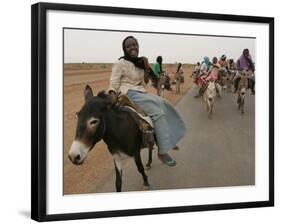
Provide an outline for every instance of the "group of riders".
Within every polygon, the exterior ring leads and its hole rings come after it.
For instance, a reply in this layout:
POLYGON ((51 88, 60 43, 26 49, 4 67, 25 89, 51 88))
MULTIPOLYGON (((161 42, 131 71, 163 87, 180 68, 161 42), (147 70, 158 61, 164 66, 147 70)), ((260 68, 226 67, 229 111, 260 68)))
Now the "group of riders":
MULTIPOLYGON (((234 92, 237 92, 238 87, 241 77, 241 73, 246 74, 248 78, 248 87, 251 91, 251 94, 255 94, 255 65, 250 54, 249 49, 245 48, 247 49, 243 49, 241 56, 235 62, 234 59, 228 59, 224 53, 219 59, 217 57, 213 57, 211 62, 209 57, 205 56, 202 62, 197 62, 194 72, 192 74, 194 81, 197 85, 199 87, 199 91, 195 97, 199 97, 203 95, 203 93, 206 88, 209 81, 214 81, 216 85, 217 89, 219 89, 219 85, 222 86, 224 85, 223 80, 226 80, 234 86, 234 92)), ((171 78, 162 68, 162 63, 163 59, 161 55, 156 58, 156 63, 154 64, 152 69, 156 80, 158 81, 153 83, 154 87, 157 88, 157 82, 158 84, 161 76, 165 78, 164 84, 166 89, 171 91, 171 78)), ((177 71, 175 73, 175 83, 180 82, 180 83, 184 82, 183 67, 181 63, 178 63, 177 71)))
POLYGON ((255 66, 249 51, 249 49, 244 49, 241 55, 235 63, 233 59, 228 59, 224 53, 219 59, 217 57, 213 57, 211 62, 207 55, 202 62, 198 62, 192 75, 196 84, 199 88, 198 94, 194 97, 199 97, 203 95, 209 81, 215 81, 217 91, 219 89, 219 85, 222 86, 224 77, 226 80, 234 85, 234 92, 237 92, 238 87, 241 76, 242 73, 247 75, 248 81, 248 88, 251 89, 251 94, 255 94, 255 76, 254 74, 255 70, 255 66))

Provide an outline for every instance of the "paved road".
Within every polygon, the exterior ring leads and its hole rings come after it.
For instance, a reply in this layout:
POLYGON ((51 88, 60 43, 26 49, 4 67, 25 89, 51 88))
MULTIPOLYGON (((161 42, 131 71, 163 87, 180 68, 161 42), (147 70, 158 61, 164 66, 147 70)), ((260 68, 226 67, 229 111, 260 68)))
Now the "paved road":
MULTIPOLYGON (((177 160, 177 166, 173 167, 169 167, 161 163, 157 158, 156 150, 154 151, 152 169, 146 171, 151 186, 150 190, 192 188, 199 187, 213 187, 245 185, 251 185, 255 184, 255 96, 248 94, 246 95, 245 115, 241 116, 236 107, 236 95, 231 93, 224 93, 222 99, 217 99, 215 105, 215 111, 212 120, 209 120, 203 104, 203 100, 194 98, 196 88, 192 87, 191 89, 176 106, 183 116, 187 125, 188 130, 185 137, 179 142, 180 151, 174 151, 170 154, 177 160)), ((122 191, 136 191, 143 190, 141 176, 138 172, 132 159, 127 159, 123 165, 123 186, 122 191)), ((98 192, 110 192, 115 191, 114 183, 115 179, 115 173, 111 173, 98 188, 98 192)), ((142 159, 145 164, 147 157, 147 150, 143 150, 142 155, 142 159)))

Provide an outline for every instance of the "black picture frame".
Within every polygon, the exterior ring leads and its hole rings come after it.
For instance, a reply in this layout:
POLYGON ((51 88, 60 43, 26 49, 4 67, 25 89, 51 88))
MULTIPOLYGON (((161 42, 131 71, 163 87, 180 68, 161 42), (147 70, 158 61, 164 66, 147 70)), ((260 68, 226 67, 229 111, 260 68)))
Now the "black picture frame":
POLYGON ((39 3, 32 5, 31 20, 32 29, 31 32, 31 62, 32 92, 31 119, 32 135, 31 174, 31 218, 38 221, 70 220, 92 218, 140 215, 171 213, 199 211, 248 208, 274 206, 274 18, 268 17, 260 17, 233 15, 172 11, 130 8, 109 7, 97 6, 47 3, 39 3), (156 208, 143 208, 128 210, 121 210, 59 214, 47 214, 46 211, 46 178, 47 174, 46 165, 46 146, 47 142, 46 133, 47 125, 46 82, 46 63, 47 57, 46 53, 47 41, 47 18, 46 14, 48 10, 88 13, 105 13, 116 14, 160 17, 173 18, 185 18, 237 22, 245 22, 265 24, 269 24, 269 69, 268 73, 270 77, 269 82, 269 181, 268 185, 269 191, 269 200, 261 201, 234 203, 214 204, 190 206, 162 207, 156 208))

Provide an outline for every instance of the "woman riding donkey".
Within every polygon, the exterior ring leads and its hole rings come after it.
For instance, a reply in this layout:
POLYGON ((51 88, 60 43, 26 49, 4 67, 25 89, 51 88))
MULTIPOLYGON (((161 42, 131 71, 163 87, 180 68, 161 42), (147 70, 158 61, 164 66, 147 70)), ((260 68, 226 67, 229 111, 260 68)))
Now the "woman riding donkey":
MULTIPOLYGON (((200 88, 198 94, 194 97, 198 97, 202 96, 203 93, 207 86, 207 82, 210 81, 214 81, 214 82, 218 80, 218 74, 220 69, 220 65, 218 64, 218 60, 215 56, 212 60, 212 63, 210 62, 208 57, 204 57, 204 62, 201 67, 201 75, 198 80, 199 81, 198 83, 200 88)), ((215 83, 216 88, 219 98, 221 95, 221 86, 217 83, 215 83)))
POLYGON ((220 65, 221 69, 225 75, 228 73, 229 69, 228 64, 226 58, 227 58, 225 54, 224 54, 220 57, 220 61, 219 59, 218 64, 220 65))
POLYGON ((198 77, 200 74, 201 63, 199 62, 198 61, 194 69, 194 70, 191 75, 190 77, 192 78, 193 76, 194 80, 195 84, 198 77))
POLYGON ((201 64, 200 69, 200 73, 197 77, 195 81, 199 88, 198 94, 193 97, 198 97, 202 96, 203 92, 203 88, 205 83, 205 78, 208 76, 210 67, 211 67, 211 63, 209 59, 209 57, 205 56, 203 62, 201 64))
POLYGON ((145 57, 138 57, 139 51, 139 45, 137 39, 132 36, 128 36, 123 41, 122 45, 124 54, 114 66, 113 65, 112 74, 110 80, 110 88, 109 93, 114 97, 116 93, 127 94, 129 98, 149 116, 152 120, 154 127, 155 134, 158 147, 158 158, 164 163, 169 166, 176 166, 176 161, 168 154, 169 150, 175 148, 180 139, 184 136, 186 129, 185 124, 181 116, 169 102, 162 98, 156 95, 148 93, 146 90, 146 82, 149 74, 155 74, 149 66, 148 59, 145 57))
POLYGON ((176 73, 176 79, 180 81, 180 83, 183 83, 184 81, 184 69, 182 63, 178 63, 178 65, 176 73))
MULTIPOLYGON (((164 81, 163 82, 165 83, 163 83, 165 87, 165 89, 170 90, 168 91, 172 91, 172 89, 170 83, 170 78, 167 74, 166 76, 165 73, 162 68, 162 63, 163 59, 162 56, 158 56, 156 59, 156 63, 153 66, 153 71, 157 77, 159 82, 161 79, 161 77, 164 77, 164 81)), ((155 87, 158 88, 160 87, 155 87)))
POLYGON ((242 72, 246 73, 246 75, 248 78, 248 86, 251 90, 251 94, 255 94, 255 75, 254 77, 255 66, 252 60, 252 58, 249 52, 249 49, 244 49, 242 53, 242 54, 237 61, 236 66, 239 73, 235 78, 234 81, 235 92, 237 92, 239 82, 241 78, 239 74, 242 72))
POLYGON ((162 56, 158 56, 156 59, 156 62, 153 67, 153 70, 157 77, 161 76, 159 75, 163 73, 162 67, 162 63, 163 59, 162 56))
POLYGON ((178 66, 176 73, 175 80, 176 78, 176 93, 180 93, 180 84, 184 82, 184 72, 183 67, 181 63, 179 63, 178 66))

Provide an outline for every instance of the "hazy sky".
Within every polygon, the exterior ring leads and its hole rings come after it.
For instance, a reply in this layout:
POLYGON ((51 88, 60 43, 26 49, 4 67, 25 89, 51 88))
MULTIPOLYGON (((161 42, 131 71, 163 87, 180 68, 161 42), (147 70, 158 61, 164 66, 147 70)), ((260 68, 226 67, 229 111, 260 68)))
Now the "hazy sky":
POLYGON ((64 63, 79 63, 83 62, 90 63, 113 63, 117 61, 119 57, 123 55, 122 45, 122 41, 126 36, 131 35, 135 36, 138 40, 139 44, 139 56, 144 56, 148 57, 150 63, 154 63, 158 55, 163 56, 163 63, 173 63, 177 62, 186 63, 195 63, 202 60, 204 56, 209 56, 211 58, 215 56, 219 58, 224 53, 228 58, 232 58, 236 61, 244 48, 248 48, 254 60, 255 57, 255 39, 234 37, 219 37, 209 36, 187 35, 162 34, 148 33, 123 32, 88 30, 84 30, 64 29, 64 63))

